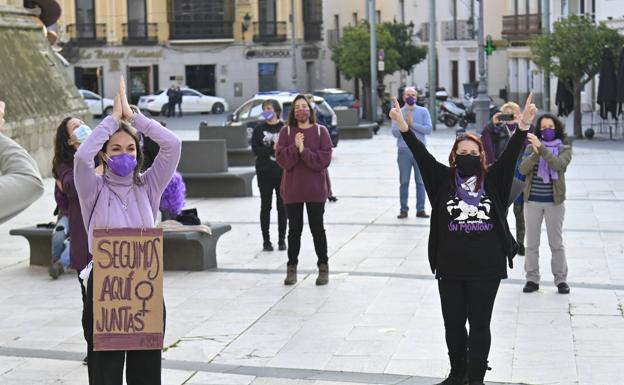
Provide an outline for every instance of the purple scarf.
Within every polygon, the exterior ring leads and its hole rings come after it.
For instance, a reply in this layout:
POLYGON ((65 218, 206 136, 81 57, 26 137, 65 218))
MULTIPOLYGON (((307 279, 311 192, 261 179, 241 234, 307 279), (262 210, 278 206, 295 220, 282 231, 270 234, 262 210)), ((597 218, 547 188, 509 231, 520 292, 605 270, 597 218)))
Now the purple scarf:
MULTIPOLYGON (((541 156, 539 160, 537 176, 541 178, 544 183, 549 183, 553 180, 558 180, 558 172, 550 167, 544 158, 541 156)), ((559 139, 555 139, 551 141, 547 141, 543 140, 542 143, 553 155, 553 156, 557 157, 559 153, 559 147, 563 142, 559 139)))
POLYGON ((478 206, 484 193, 484 188, 483 182, 482 180, 480 188, 478 192, 473 191, 476 186, 476 176, 473 176, 465 178, 460 177, 458 172, 455 172, 456 195, 459 199, 472 206, 478 206))

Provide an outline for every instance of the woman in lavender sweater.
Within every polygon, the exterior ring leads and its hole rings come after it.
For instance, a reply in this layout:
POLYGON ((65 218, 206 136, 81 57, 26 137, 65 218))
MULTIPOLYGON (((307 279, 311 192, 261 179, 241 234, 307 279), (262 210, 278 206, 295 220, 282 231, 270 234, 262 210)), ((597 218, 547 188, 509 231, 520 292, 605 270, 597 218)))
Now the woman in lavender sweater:
MULTIPOLYGON (((149 119, 141 114, 134 114, 130 108, 126 97, 125 84, 122 77, 111 115, 103 120, 83 143, 75 154, 74 163, 75 186, 78 193, 84 223, 87 230, 89 250, 92 250, 93 230, 97 228, 154 227, 162 193, 176 170, 180 158, 181 142, 177 136, 154 120, 149 119), (151 168, 140 174, 143 157, 136 131, 151 137, 160 147, 160 151, 151 168), (96 156, 100 157, 104 165, 103 175, 96 175, 94 160, 96 156)), ((83 327, 88 343, 89 384, 94 385, 123 384, 124 358, 127 364, 126 381, 128 385, 142 384, 161 385, 161 350, 127 351, 93 351, 93 301, 92 272, 89 264, 80 275, 87 283, 87 296, 83 313, 83 327)))

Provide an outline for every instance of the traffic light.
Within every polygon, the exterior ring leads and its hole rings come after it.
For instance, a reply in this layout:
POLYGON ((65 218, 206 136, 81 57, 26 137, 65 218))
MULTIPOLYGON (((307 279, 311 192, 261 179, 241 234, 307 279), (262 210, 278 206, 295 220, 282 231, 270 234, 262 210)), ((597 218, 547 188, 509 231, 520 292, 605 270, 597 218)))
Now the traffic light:
POLYGON ((485 52, 487 56, 488 56, 492 55, 493 51, 497 50, 492 41, 492 39, 490 35, 488 35, 486 39, 486 43, 484 47, 485 52))

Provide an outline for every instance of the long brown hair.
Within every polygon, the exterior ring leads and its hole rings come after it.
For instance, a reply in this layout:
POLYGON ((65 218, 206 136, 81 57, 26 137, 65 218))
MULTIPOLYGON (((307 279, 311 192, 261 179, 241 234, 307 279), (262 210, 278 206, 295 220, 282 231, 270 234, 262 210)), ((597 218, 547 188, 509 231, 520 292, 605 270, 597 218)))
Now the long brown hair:
POLYGON ((298 123, 295 117, 295 104, 298 100, 303 99, 306 103, 309 109, 310 113, 309 121, 312 125, 316 123, 316 116, 315 112, 306 96, 302 94, 296 96, 291 105, 291 108, 288 117, 288 125, 291 127, 297 127, 298 123))
MULTIPOLYGON (((133 180, 136 185, 141 185, 140 172, 141 172, 144 160, 144 157, 142 149, 140 145, 140 141, 136 129, 124 122, 121 122, 118 130, 114 134, 122 131, 126 133, 132 137, 135 143, 137 164, 133 171, 133 180)), ((109 142, 110 142, 110 137, 104 144, 100 152, 102 153, 106 153, 106 149, 109 142)), ((105 162, 103 162, 104 171, 106 171, 107 167, 105 162)))
POLYGON ((476 186, 478 192, 485 177, 488 169, 483 145, 479 137, 471 133, 467 132, 457 136, 449 155, 449 163, 451 170, 451 188, 455 190, 455 183, 456 165, 455 161, 457 148, 462 141, 471 141, 477 144, 479 149, 480 167, 477 177, 476 186))
POLYGON ((72 165, 74 160, 74 156, 76 151, 74 147, 68 143, 70 138, 67 128, 68 123, 73 117, 72 116, 64 118, 57 128, 54 143, 54 155, 52 163, 52 172, 55 178, 59 179, 58 171, 60 164, 65 163, 72 165))

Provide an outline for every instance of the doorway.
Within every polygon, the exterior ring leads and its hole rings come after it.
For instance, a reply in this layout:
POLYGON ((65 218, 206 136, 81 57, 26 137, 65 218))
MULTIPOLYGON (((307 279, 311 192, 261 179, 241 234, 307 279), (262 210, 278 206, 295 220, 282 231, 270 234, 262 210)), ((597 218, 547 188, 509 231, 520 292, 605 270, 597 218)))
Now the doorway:
POLYGON ((130 101, 131 104, 137 104, 141 96, 148 95, 150 90, 150 67, 128 67, 128 89, 130 101))
POLYGON ((187 65, 185 68, 185 77, 187 86, 196 90, 205 95, 216 96, 215 81, 215 65, 187 65))

